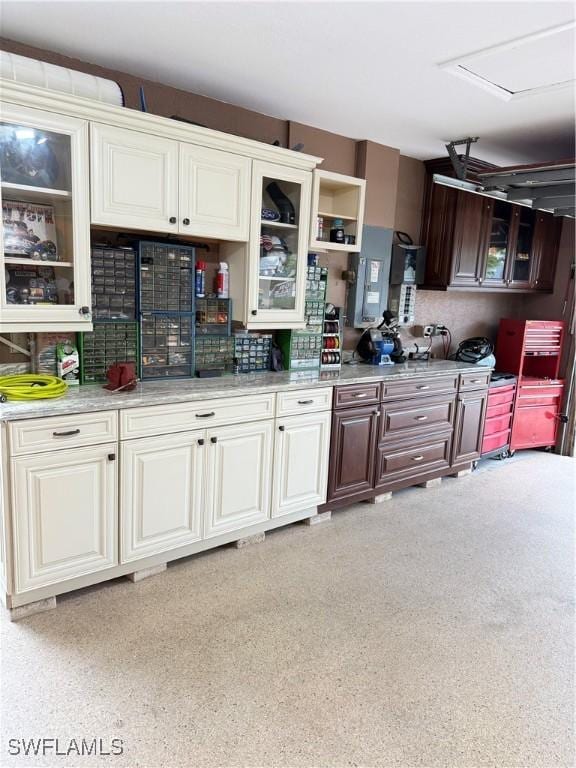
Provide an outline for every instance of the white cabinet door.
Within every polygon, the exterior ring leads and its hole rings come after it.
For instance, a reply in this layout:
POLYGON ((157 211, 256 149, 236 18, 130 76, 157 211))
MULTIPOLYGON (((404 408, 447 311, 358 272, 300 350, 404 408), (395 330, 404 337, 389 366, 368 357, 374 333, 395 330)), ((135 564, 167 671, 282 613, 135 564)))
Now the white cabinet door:
POLYGON ((12 459, 13 482, 12 503, 14 527, 16 592, 23 592, 71 578, 100 571, 117 564, 117 478, 116 443, 92 447, 63 450, 12 459))
POLYGON ((250 158, 218 150, 180 143, 180 206, 179 231, 184 234, 229 240, 247 241, 249 232, 249 215, 251 162, 250 158))
POLYGON ((272 451, 272 420, 209 430, 208 435, 209 462, 208 475, 208 495, 204 536, 211 537, 270 519, 272 451))
POLYGON ((121 450, 122 473, 120 498, 121 562, 127 562, 185 545, 200 539, 204 490, 204 457, 206 450, 203 430, 173 436, 145 438, 122 443, 121 450))
POLYGON ((2 219, 0 231, 0 333, 22 332, 91 330, 90 241, 88 150, 88 122, 58 114, 2 103, 0 136, 2 219))
POLYGON ((248 298, 245 308, 247 327, 281 328, 303 327, 304 322, 307 258, 308 252, 312 173, 254 160, 252 180, 251 224, 248 260, 248 298), (271 216, 275 215, 278 220, 262 219, 262 209, 267 209, 271 216))
POLYGON ((275 435, 272 516, 275 517, 317 506, 326 502, 331 412, 324 412, 288 417, 277 421, 275 435))
POLYGON ((116 226, 159 232, 178 232, 178 142, 145 133, 92 123, 91 131, 91 219, 93 224, 116 226))

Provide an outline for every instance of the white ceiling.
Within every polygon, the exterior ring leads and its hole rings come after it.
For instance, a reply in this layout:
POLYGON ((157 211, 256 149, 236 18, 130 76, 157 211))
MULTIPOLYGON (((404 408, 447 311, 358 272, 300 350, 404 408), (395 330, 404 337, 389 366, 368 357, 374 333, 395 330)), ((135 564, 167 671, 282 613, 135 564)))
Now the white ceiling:
MULTIPOLYGON (((473 152, 477 157, 500 164, 554 160, 574 155, 574 91, 570 88, 505 102, 438 67, 441 63, 573 20, 576 16, 572 2, 298 2, 72 2, 18 2, 3 0, 1 23, 2 36, 253 109, 266 114, 301 122, 358 139, 366 138, 401 149, 402 153, 424 159, 445 154, 444 141, 473 135, 481 137, 473 152)), ((547 78, 555 78, 549 51, 545 62, 547 78)), ((566 56, 558 60, 558 70, 565 78, 566 56)))

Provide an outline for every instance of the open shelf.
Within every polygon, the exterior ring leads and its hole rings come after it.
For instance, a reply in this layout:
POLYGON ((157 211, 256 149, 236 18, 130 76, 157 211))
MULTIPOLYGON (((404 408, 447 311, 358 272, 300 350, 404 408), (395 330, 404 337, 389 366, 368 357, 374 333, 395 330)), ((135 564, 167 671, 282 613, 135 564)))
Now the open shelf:
POLYGON ((297 230, 299 226, 296 224, 284 223, 277 221, 273 221, 261 220, 261 227, 270 227, 282 229, 286 229, 297 230))
POLYGON ((345 244, 335 243, 328 241, 324 241, 312 240, 310 244, 310 252, 337 251, 350 253, 359 252, 361 247, 358 243, 354 244, 345 244))
POLYGON ((1 184, 2 189, 8 192, 13 192, 18 194, 31 195, 29 194, 45 196, 53 198, 56 197, 65 199, 71 197, 71 193, 67 190, 55 189, 30 185, 17 184, 3 181, 1 184))
POLYGON ((326 218, 333 220, 336 219, 340 219, 344 221, 357 222, 357 217, 342 214, 338 213, 331 213, 319 211, 317 215, 326 218))
POLYGON ((354 177, 321 170, 314 170, 312 211, 310 227, 310 250, 315 251, 359 252, 361 248, 361 241, 365 199, 365 180, 354 177), (333 222, 337 219, 341 220, 344 233, 355 237, 355 244, 330 242, 328 238, 333 222), (319 227, 319 218, 323 225, 319 227))
POLYGON ((288 282, 292 282, 297 279, 294 277, 287 277, 273 276, 259 275, 259 280, 273 281, 288 282))
POLYGON ((24 257, 16 257, 6 256, 4 259, 4 263, 8 265, 43 266, 64 267, 68 267, 70 268, 74 266, 72 262, 48 260, 36 260, 24 257))

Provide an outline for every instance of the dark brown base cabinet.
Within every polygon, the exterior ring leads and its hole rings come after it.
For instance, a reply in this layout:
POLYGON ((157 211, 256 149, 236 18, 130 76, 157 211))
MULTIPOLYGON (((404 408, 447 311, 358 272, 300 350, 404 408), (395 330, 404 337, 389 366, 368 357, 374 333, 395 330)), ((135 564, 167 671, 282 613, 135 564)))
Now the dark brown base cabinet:
POLYGON ((385 381, 381 383, 337 387, 335 391, 330 456, 328 495, 324 510, 345 506, 352 503, 467 469, 480 456, 490 371, 474 371, 459 374, 385 381))

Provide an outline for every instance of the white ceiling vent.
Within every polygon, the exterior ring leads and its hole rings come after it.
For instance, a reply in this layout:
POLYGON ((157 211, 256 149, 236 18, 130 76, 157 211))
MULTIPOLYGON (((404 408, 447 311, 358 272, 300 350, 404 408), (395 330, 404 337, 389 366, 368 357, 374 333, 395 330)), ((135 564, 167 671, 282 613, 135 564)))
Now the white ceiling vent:
POLYGON ((439 67, 471 82, 506 101, 545 93, 563 88, 574 87, 575 77, 575 21, 545 30, 442 63, 439 67))

